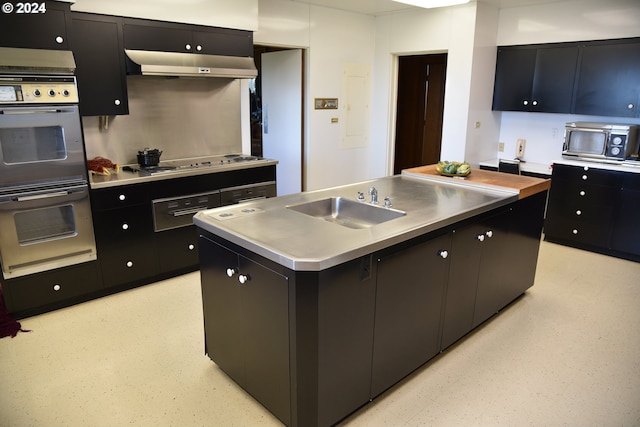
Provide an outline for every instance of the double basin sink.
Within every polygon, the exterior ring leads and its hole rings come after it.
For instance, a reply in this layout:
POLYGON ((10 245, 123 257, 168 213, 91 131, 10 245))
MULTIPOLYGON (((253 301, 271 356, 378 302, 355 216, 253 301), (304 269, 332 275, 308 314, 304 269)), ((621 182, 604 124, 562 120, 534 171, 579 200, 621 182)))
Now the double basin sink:
POLYGON ((401 217, 405 216, 406 212, 361 201, 356 201, 340 197, 332 197, 295 205, 287 206, 288 209, 349 228, 356 229, 362 229, 367 228, 401 217))

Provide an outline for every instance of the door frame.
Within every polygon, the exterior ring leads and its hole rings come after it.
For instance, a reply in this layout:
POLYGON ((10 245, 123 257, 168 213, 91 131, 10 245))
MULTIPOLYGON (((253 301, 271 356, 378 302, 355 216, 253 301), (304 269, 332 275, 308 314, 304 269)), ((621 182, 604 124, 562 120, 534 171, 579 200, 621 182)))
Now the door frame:
MULTIPOLYGON (((308 141, 307 138, 307 117, 308 113, 307 108, 307 86, 308 54, 308 47, 285 46, 256 43, 254 45, 254 62, 263 53, 287 50, 301 50, 302 55, 301 62, 302 73, 301 80, 301 127, 300 131, 301 137, 301 191, 306 191, 307 185, 307 168, 306 157, 308 141)), ((260 60, 258 60, 256 66, 260 76, 261 68, 260 60)), ((249 139, 253 139, 253 129, 250 129, 249 139)), ((262 138, 262 119, 260 125, 260 138, 262 138)))
MULTIPOLYGON (((395 154, 397 122, 398 93, 399 73, 399 57, 404 56, 443 54, 449 54, 448 50, 435 50, 437 51, 414 52, 399 54, 393 54, 391 60, 389 110, 388 119, 389 120, 387 141, 388 139, 387 150, 386 172, 388 176, 394 175, 395 158, 395 154)), ((445 81, 448 74, 448 68, 445 77, 445 81)), ((445 97, 446 100, 446 92, 445 97)))

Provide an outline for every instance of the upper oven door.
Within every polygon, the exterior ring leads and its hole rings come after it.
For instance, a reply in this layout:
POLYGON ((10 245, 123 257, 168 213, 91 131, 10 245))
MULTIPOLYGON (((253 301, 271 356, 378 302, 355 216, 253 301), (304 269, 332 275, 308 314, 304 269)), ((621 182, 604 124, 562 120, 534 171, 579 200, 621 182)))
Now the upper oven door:
POLYGON ((0 186, 10 187, 19 184, 46 181, 54 179, 81 179, 86 181, 87 177, 81 126, 77 105, 55 106, 43 106, 0 107, 0 175, 2 179, 0 186))

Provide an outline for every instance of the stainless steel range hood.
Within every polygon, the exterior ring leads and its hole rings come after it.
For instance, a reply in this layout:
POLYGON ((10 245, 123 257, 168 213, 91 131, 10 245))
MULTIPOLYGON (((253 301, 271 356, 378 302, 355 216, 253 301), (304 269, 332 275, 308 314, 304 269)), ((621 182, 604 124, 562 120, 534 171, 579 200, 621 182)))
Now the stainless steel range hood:
MULTIPOLYGON (((212 77, 235 78, 254 78, 258 75, 253 58, 215 55, 209 55, 186 53, 132 50, 125 50, 127 57, 136 67, 136 72, 145 75, 183 77, 212 77)), ((129 66, 127 72, 131 72, 129 66)))
POLYGON ((71 51, 61 50, 30 49, 22 48, 12 48, 0 47, 0 74, 52 74, 73 75, 76 68, 75 60, 71 51))

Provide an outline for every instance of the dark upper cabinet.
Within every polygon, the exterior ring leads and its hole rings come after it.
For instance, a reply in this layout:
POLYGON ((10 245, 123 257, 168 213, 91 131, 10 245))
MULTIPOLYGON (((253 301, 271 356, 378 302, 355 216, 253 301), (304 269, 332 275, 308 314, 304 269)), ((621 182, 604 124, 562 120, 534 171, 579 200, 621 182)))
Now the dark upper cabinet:
POLYGON ((0 47, 13 47, 60 50, 69 49, 68 38, 68 30, 70 26, 70 3, 50 1, 42 3, 6 3, 13 4, 13 13, 0 13, 0 47), (40 8, 43 3, 45 8, 40 8))
POLYGON ((575 73, 578 56, 578 46, 574 44, 563 44, 563 45, 504 47, 498 49, 493 105, 493 110, 510 111, 523 111, 557 113, 569 113, 571 107, 575 73))
POLYGON ((493 104, 493 110, 562 113, 622 117, 640 117, 638 106, 640 102, 640 38, 572 43, 558 43, 542 45, 512 46, 498 47, 493 104))
POLYGON ((576 92, 574 113, 578 114, 626 117, 640 117, 640 111, 637 106, 640 101, 640 39, 631 39, 588 43, 584 47, 583 45, 576 92))
POLYGON ((194 53, 233 56, 253 56, 253 34, 249 31, 209 27, 202 26, 124 18, 124 45, 125 49, 194 53))
POLYGON ((78 82, 80 102, 80 113, 84 116, 113 115, 129 114, 123 46, 122 41, 121 18, 73 12, 72 16, 71 45, 77 66, 76 73, 78 82))

